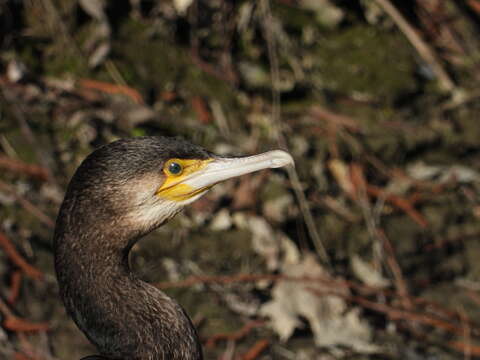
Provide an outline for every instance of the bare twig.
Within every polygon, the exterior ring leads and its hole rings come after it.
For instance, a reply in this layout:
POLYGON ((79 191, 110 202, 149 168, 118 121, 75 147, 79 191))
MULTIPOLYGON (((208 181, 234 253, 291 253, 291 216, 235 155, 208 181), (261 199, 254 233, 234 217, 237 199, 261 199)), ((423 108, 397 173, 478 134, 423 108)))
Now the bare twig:
POLYGON ((422 58, 431 68, 437 77, 441 88, 446 91, 451 92, 456 88, 455 83, 444 68, 434 50, 430 45, 426 43, 412 26, 389 0, 375 0, 380 7, 389 15, 398 27, 404 34, 422 58))
POLYGON ((46 323, 33 323, 26 320, 20 318, 15 315, 5 302, 0 298, 0 312, 3 316, 3 327, 10 331, 19 332, 28 332, 45 331, 49 329, 49 325, 46 323))
POLYGON ((0 245, 3 249, 12 262, 20 268, 26 275, 30 277, 38 280, 43 278, 43 273, 28 263, 17 251, 12 243, 7 237, 7 236, 0 231, 0 245))
POLYGON ((464 353, 466 357, 469 356, 473 356, 477 357, 480 356, 480 346, 471 344, 472 343, 466 343, 462 341, 451 341, 447 343, 450 347, 456 350, 464 353))
MULTIPOLYGON (((362 209, 369 233, 375 244, 378 244, 381 249, 379 251, 383 256, 379 260, 385 263, 391 271, 394 278, 397 291, 400 296, 403 307, 407 309, 412 309, 412 304, 408 296, 408 288, 404 278, 399 264, 395 256, 394 248, 393 247, 383 230, 379 228, 377 217, 371 209, 367 195, 370 186, 365 178, 363 169, 360 164, 354 162, 351 166, 350 173, 351 181, 355 190, 354 194, 362 209)), ((383 203, 385 196, 383 195, 379 197, 383 203)))
POLYGON ((20 130, 25 138, 33 149, 34 148, 38 150, 35 152, 38 159, 47 173, 47 177, 49 182, 56 185, 55 179, 52 171, 50 167, 50 163, 48 154, 40 147, 38 146, 38 142, 30 127, 26 118, 23 110, 13 97, 6 89, 4 85, 3 87, 0 82, 1 95, 4 99, 10 106, 12 114, 16 119, 19 125, 20 130))
POLYGON ((233 85, 236 85, 238 81, 236 74, 232 72, 227 71, 227 72, 220 70, 215 66, 206 62, 198 55, 198 51, 193 47, 190 51, 190 58, 192 62, 200 69, 204 72, 218 79, 226 82, 233 85))
MULTIPOLYGON (((230 276, 192 276, 182 281, 170 282, 164 282, 153 284, 158 288, 162 289, 182 287, 189 287, 200 284, 216 284, 229 285, 237 283, 250 283, 260 281, 289 281, 305 283, 307 285, 310 283, 319 283, 328 285, 328 288, 337 288, 340 290, 346 287, 356 291, 365 296, 379 296, 392 298, 396 298, 401 295, 397 291, 393 291, 381 288, 357 283, 353 281, 334 279, 318 276, 313 277, 309 276, 291 276, 280 274, 237 274, 230 276)), ((476 336, 480 335, 480 325, 476 324, 472 320, 463 318, 455 311, 450 310, 432 301, 409 295, 405 295, 408 299, 408 301, 416 306, 422 306, 423 312, 431 312, 443 319, 447 319, 449 322, 468 321, 471 330, 476 336)), ((343 296, 344 292, 338 290, 339 296, 343 296)))
POLYGON ((7 300, 9 304, 14 304, 16 301, 19 295, 20 291, 20 287, 22 280, 22 271, 18 270, 15 270, 11 275, 11 277, 10 292, 8 297, 7 300))
POLYGON ((463 308, 461 306, 458 312, 461 317, 461 323, 464 330, 463 338, 465 339, 463 352, 464 354, 464 360, 470 360, 472 355, 472 346, 471 331, 470 324, 466 321, 464 320, 468 319, 466 314, 463 308))
POLYGON ((69 31, 67 25, 64 21, 58 10, 56 4, 51 0, 42 0, 42 3, 45 10, 45 17, 50 19, 49 26, 50 24, 52 34, 59 34, 67 50, 68 49, 72 49, 77 57, 81 62, 85 64, 86 60, 82 53, 82 52, 75 40, 69 31))
POLYGON ((378 269, 380 269, 385 260, 384 251, 379 238, 377 235, 377 227, 380 220, 381 209, 384 203, 383 198, 380 198, 377 205, 377 211, 373 210, 367 194, 367 189, 368 183, 364 174, 364 170, 361 164, 354 162, 350 164, 349 171, 349 175, 351 186, 351 192, 349 195, 359 204, 365 222, 368 233, 372 241, 372 250, 374 262, 374 266, 378 269))
POLYGON ((33 164, 28 164, 16 159, 11 158, 6 156, 0 155, 0 168, 2 168, 16 173, 25 174, 43 181, 47 180, 48 176, 48 170, 40 166, 33 164))
MULTIPOLYGON (((344 295, 347 299, 373 311, 379 312, 384 314, 392 320, 405 320, 417 322, 425 325, 429 325, 449 332, 458 335, 463 335, 463 331, 462 327, 434 317, 428 314, 399 309, 396 308, 387 304, 375 302, 359 296, 354 296, 344 295)), ((323 294, 321 291, 315 290, 318 294, 323 294)))
MULTIPOLYGON (((277 86, 280 82, 279 65, 278 59, 275 47, 275 39, 272 27, 273 22, 269 0, 262 0, 260 5, 264 18, 263 27, 268 49, 268 54, 271 71, 270 73, 271 77, 272 105, 272 120, 276 135, 278 145, 284 149, 288 148, 287 142, 281 126, 281 108, 280 95, 277 86)), ((287 171, 304 219, 309 234, 315 247, 317 253, 324 263, 329 264, 330 262, 322 240, 316 226, 311 210, 304 192, 302 188, 298 174, 294 167, 288 167, 287 171)))
POLYGON ((14 360, 37 360, 37 359, 30 357, 20 352, 15 352, 14 355, 14 360))
POLYGON ((359 133, 363 132, 363 130, 355 119, 345 115, 335 113, 328 110, 317 105, 311 108, 311 113, 316 119, 323 120, 333 125, 338 128, 344 128, 354 133, 359 133))
POLYGON ((408 287, 404 277, 400 266, 396 258, 394 249, 390 241, 387 237, 382 229, 377 229, 376 231, 377 237, 381 240, 386 257, 386 262, 392 273, 395 280, 395 286, 398 292, 401 297, 401 303, 405 309, 412 309, 413 305, 409 297, 408 287))
POLYGON ((53 228, 55 223, 52 219, 41 210, 29 201, 15 191, 14 187, 6 183, 0 181, 0 191, 4 191, 9 193, 13 195, 18 203, 27 211, 36 217, 43 223, 49 227, 53 228))
POLYGON ((480 15, 480 1, 476 0, 468 0, 467 2, 468 4, 472 9, 474 11, 478 14, 480 15))
POLYGON ((112 60, 109 59, 105 61, 105 66, 109 74, 112 79, 117 85, 122 86, 128 88, 128 85, 118 68, 112 60))
POLYGON ((316 196, 313 197, 313 201, 323 205, 349 222, 354 223, 360 220, 360 217, 355 213, 339 202, 338 200, 331 196, 326 195, 322 197, 316 196))
POLYGON ((191 105, 197 116, 200 122, 201 123, 205 125, 211 123, 212 119, 212 115, 208 106, 204 99, 200 96, 197 95, 192 97, 190 101, 191 105))
POLYGON ((263 352, 267 349, 270 344, 268 340, 264 339, 260 340, 258 340, 254 345, 254 346, 249 349, 250 350, 239 359, 243 360, 254 360, 258 358, 261 354, 263 352))
POLYGON ((144 101, 140 93, 136 90, 128 86, 109 83, 104 82, 90 79, 81 79, 79 82, 80 86, 86 89, 92 89, 111 94, 121 94, 127 96, 132 99, 135 103, 140 104, 144 104, 144 101))
POLYGON ((390 194, 378 187, 373 185, 368 185, 367 190, 368 194, 377 197, 381 197, 385 198, 385 201, 389 202, 397 207, 401 209, 413 220, 420 226, 423 228, 428 228, 428 223, 424 216, 412 206, 413 201, 405 199, 393 194, 390 194))
POLYGON ((50 329, 48 323, 36 323, 25 320, 15 316, 11 316, 13 317, 8 317, 4 320, 3 325, 8 330, 16 332, 29 332, 46 331, 50 329))
MULTIPOLYGON (((467 326, 462 322, 462 326, 443 320, 428 314, 405 310, 398 309, 388 304, 375 302, 359 296, 353 296, 346 294, 342 294, 335 292, 333 294, 344 298, 363 307, 383 314, 393 321, 407 321, 429 326, 434 328, 441 329, 451 334, 461 336, 466 335, 463 326, 467 326)), ((463 352, 465 356, 470 355, 480 356, 480 346, 475 346, 470 343, 470 338, 468 338, 467 342, 459 341, 450 341, 446 343, 446 345, 458 351, 463 352)), ((332 294, 333 293, 310 288, 311 292, 321 296, 332 294)))
POLYGON ((232 340, 236 341, 241 339, 248 335, 253 329, 266 325, 264 321, 250 321, 237 331, 233 333, 225 334, 223 333, 214 335, 208 338, 206 342, 206 347, 214 347, 217 341, 224 340, 232 340))

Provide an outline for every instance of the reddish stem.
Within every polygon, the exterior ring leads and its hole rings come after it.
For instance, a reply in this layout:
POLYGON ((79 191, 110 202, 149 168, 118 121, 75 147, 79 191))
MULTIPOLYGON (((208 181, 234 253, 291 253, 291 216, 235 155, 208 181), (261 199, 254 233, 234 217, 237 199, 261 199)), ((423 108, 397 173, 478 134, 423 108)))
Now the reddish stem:
POLYGON ((13 263, 19 267, 26 275, 34 279, 41 280, 43 277, 43 273, 28 263, 18 252, 15 247, 12 243, 6 236, 6 235, 0 232, 0 247, 2 247, 7 255, 13 263))

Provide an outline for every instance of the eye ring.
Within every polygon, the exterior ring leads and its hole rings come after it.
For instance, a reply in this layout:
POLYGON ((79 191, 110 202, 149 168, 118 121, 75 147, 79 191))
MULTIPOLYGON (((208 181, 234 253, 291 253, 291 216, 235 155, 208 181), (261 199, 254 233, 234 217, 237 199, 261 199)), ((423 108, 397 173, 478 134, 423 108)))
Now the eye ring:
POLYGON ((168 163, 166 169, 168 173, 172 175, 177 176, 181 175, 183 171, 183 167, 179 162, 173 161, 169 163, 168 163))

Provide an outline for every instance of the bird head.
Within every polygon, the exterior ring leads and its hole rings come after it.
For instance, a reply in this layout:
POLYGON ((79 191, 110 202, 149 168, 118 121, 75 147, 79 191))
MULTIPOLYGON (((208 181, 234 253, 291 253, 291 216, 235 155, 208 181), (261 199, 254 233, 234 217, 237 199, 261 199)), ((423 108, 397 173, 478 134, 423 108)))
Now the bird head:
POLYGON ((138 137, 127 139, 122 139, 99 148, 87 157, 78 169, 71 182, 66 197, 75 198, 77 203, 88 200, 89 213, 84 215, 94 217, 97 222, 101 219, 107 219, 111 223, 126 224, 140 235, 149 231, 171 218, 185 206, 201 197, 214 185, 225 180, 267 168, 278 168, 293 163, 292 157, 284 151, 276 150, 257 155, 242 157, 224 157, 216 155, 198 146, 178 138, 156 137, 138 137))

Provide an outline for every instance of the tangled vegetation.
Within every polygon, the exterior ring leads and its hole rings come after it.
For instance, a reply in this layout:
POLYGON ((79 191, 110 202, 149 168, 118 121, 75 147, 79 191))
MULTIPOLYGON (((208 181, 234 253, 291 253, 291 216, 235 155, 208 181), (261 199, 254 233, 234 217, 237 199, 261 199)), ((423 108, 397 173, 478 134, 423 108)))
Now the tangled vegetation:
POLYGON ((185 307, 199 330, 207 359, 467 359, 480 356, 480 199, 479 58, 480 0, 286 0, 198 1, 124 0, 14 0, 0 3, 0 272, 3 286, 0 295, 0 358, 23 360, 77 359, 96 352, 65 313, 58 297, 52 259, 52 233, 56 214, 69 178, 82 159, 96 147, 122 137, 149 135, 181 136, 220 154, 250 154, 280 147, 289 151, 296 160, 296 169, 263 172, 222 184, 164 227, 144 238, 133 250, 132 266, 140 277, 161 287, 185 307))

